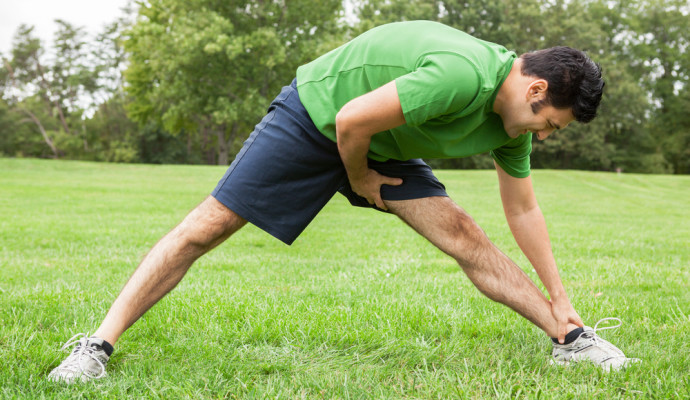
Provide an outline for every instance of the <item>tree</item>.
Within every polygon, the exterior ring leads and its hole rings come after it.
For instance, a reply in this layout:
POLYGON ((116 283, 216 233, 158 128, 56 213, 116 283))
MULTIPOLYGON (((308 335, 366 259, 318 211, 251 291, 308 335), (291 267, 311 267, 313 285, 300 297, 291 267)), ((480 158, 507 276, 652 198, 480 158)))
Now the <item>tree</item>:
POLYGON ((35 111, 28 107, 29 102, 21 103, 20 95, 24 95, 30 90, 32 86, 39 89, 34 89, 34 96, 39 97, 48 111, 52 115, 53 103, 49 95, 43 89, 45 85, 45 70, 41 64, 41 60, 44 52, 39 39, 33 36, 33 26, 20 25, 14 39, 11 61, 3 57, 2 80, 3 96, 8 105, 9 109, 26 116, 36 127, 40 133, 46 145, 50 148, 53 157, 58 157, 59 151, 54 142, 54 138, 49 133, 35 111))
POLYGON ((84 122, 85 128, 91 148, 90 159, 114 162, 149 162, 141 157, 140 140, 148 131, 140 128, 127 117, 125 107, 130 100, 125 92, 123 74, 128 58, 123 46, 124 32, 131 27, 134 11, 130 8, 126 8, 124 16, 117 19, 111 23, 107 24, 91 45, 92 68, 95 84, 90 94, 92 99, 91 105, 93 116, 84 122))
POLYGON ((33 27, 21 24, 14 39, 11 59, 3 59, 4 69, 4 96, 15 111, 25 114, 35 124, 42 136, 45 143, 51 150, 53 158, 72 150, 89 147, 79 128, 83 109, 82 100, 95 88, 95 78, 90 68, 84 38, 83 29, 57 19, 58 28, 54 42, 55 56, 46 62, 46 52, 40 40, 33 36, 33 27), (57 126, 53 127, 52 120, 57 121, 57 126))
POLYGON ((25 113, 17 112, 16 108, 3 99, 0 99, 0 156, 48 156, 44 153, 49 150, 41 136, 36 134, 36 126, 34 121, 25 113))
POLYGON ((256 2, 200 0, 189 1, 173 0, 153 0, 140 8, 138 21, 128 33, 129 38, 124 45, 131 55, 131 63, 126 72, 129 93, 134 100, 128 107, 129 115, 141 124, 154 120, 169 132, 184 132, 191 136, 189 143, 198 142, 206 155, 206 163, 227 164, 234 145, 240 134, 246 132, 257 122, 272 98, 282 85, 286 85, 294 75, 297 66, 310 60, 323 41, 330 41, 338 32, 337 18, 341 7, 340 2, 334 0, 315 2, 305 0, 256 2))
POLYGON ((636 12, 630 16, 628 22, 631 31, 636 34, 630 41, 630 53, 634 56, 632 66, 646 74, 645 83, 656 106, 646 128, 656 140, 655 155, 659 166, 655 172, 665 172, 669 170, 679 173, 690 172, 688 168, 688 121, 688 88, 690 84, 690 9, 686 0, 642 0, 638 2, 636 12))

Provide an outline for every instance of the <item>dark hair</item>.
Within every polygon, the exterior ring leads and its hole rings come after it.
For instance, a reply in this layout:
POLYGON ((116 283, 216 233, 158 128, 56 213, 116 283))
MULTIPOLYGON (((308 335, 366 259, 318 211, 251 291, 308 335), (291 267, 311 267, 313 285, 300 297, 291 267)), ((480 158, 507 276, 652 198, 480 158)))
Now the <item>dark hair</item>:
POLYGON ((551 105, 556 108, 570 108, 576 120, 583 123, 590 122, 596 115, 605 83, 602 78, 601 66, 593 61, 583 52, 569 47, 559 46, 523 54, 519 57, 522 59, 521 74, 536 77, 548 81, 548 87, 545 101, 540 104, 533 105, 533 110, 538 110, 541 105, 551 105))

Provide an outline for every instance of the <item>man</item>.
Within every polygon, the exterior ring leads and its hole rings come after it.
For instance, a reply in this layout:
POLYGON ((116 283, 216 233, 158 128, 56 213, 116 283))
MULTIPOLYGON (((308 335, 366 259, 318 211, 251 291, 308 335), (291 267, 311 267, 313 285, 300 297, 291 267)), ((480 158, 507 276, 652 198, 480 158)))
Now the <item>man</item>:
POLYGON ((604 87, 600 68, 581 52, 563 46, 517 56, 512 52, 436 22, 416 21, 384 25, 370 31, 298 69, 296 80, 279 94, 211 195, 153 247, 129 280, 92 338, 78 338, 73 353, 49 374, 50 379, 70 382, 101 377, 118 337, 178 283, 195 260, 231 236, 249 221, 290 245, 337 190, 348 197, 353 205, 372 207, 395 214, 448 255, 453 256, 476 287, 489 298, 509 306, 554 338, 553 361, 562 364, 583 359, 599 364, 606 369, 623 367, 631 361, 618 348, 598 337, 593 329, 585 326, 566 295, 551 250, 545 223, 532 189, 529 160, 532 133, 541 140, 575 120, 586 123, 594 118, 604 87), (495 162, 505 214, 516 241, 530 261, 550 294, 550 301, 518 267, 491 243, 473 219, 447 196, 444 188, 421 158, 464 157, 489 151, 495 162))

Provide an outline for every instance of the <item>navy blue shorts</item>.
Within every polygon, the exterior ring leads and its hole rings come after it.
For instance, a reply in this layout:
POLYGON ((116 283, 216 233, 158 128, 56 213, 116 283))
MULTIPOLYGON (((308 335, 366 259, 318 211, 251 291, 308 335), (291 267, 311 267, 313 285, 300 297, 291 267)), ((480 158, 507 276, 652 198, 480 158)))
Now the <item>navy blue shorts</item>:
MULTIPOLYGON (((336 144, 317 130, 299 99, 295 80, 290 86, 286 86, 271 104, 265 117, 255 128, 213 192, 212 196, 243 218, 287 244, 291 244, 301 233, 336 192, 343 193, 354 206, 375 207, 352 191, 336 144)), ((383 185, 380 190, 383 200, 405 200, 436 196, 447 196, 445 188, 432 173, 431 168, 419 159, 405 161, 391 160, 385 162, 369 161, 369 167, 386 176, 403 178, 403 183, 398 186, 383 185)))

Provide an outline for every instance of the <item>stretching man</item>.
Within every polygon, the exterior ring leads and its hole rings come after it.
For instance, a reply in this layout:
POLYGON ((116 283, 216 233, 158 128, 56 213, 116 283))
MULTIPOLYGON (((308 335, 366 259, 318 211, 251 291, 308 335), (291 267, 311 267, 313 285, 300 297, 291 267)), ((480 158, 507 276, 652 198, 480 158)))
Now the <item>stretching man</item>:
POLYGON ((623 367, 631 361, 619 349, 597 336, 595 330, 585 326, 567 297, 553 256, 545 222, 534 195, 529 169, 532 134, 541 140, 575 120, 586 123, 595 117, 604 86, 600 67, 579 51, 562 46, 519 56, 499 45, 486 42, 444 25, 426 21, 386 24, 371 30, 297 70, 297 76, 290 86, 284 87, 212 193, 148 253, 112 305, 94 336, 79 338, 71 355, 50 373, 49 379, 71 382, 101 377, 117 339, 141 316, 179 283, 194 261, 250 222, 290 245, 336 192, 344 194, 354 206, 371 207, 394 214, 455 260, 478 289, 490 299, 507 305, 553 338, 553 362, 564 364, 585 359, 606 369, 623 367), (489 151, 495 162, 504 211, 512 233, 550 294, 550 301, 515 263, 496 248, 472 218, 448 197, 444 188, 421 158, 464 157, 489 151))

